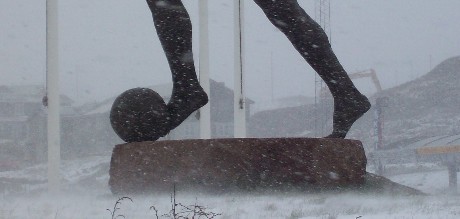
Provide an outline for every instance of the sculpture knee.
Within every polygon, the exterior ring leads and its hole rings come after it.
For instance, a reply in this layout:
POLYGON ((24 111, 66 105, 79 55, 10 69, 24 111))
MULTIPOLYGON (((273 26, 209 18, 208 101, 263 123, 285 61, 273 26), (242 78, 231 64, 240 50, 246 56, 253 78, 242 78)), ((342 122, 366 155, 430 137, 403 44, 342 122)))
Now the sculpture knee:
POLYGON ((153 13, 167 13, 184 14, 188 17, 187 11, 181 0, 146 0, 149 7, 153 13))
POLYGON ((281 30, 291 28, 295 25, 299 25, 299 21, 304 21, 310 19, 303 9, 298 4, 297 0, 254 0, 255 3, 262 9, 266 16, 271 22, 274 25, 281 30))
POLYGON ((182 6, 183 8, 183 4, 181 0, 146 0, 149 6, 153 7, 162 8, 171 8, 171 6, 173 7, 182 6))

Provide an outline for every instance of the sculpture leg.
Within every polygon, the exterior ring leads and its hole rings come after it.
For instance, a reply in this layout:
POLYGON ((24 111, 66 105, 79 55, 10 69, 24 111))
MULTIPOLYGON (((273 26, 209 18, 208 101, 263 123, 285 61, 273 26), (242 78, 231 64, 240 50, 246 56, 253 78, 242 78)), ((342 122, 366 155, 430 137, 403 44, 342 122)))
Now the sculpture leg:
POLYGON ((169 113, 169 120, 170 131, 179 125, 192 113, 203 106, 208 102, 208 97, 200 85, 195 70, 192 48, 192 26, 190 18, 181 0, 147 0, 148 5, 152 13, 154 23, 156 30, 169 64, 171 70, 173 83, 173 89, 171 97, 167 105, 169 113))
POLYGON ((312 67, 319 75, 323 79, 330 90, 334 99, 333 132, 327 137, 336 138, 344 138, 354 122, 370 109, 370 104, 367 98, 358 91, 333 52, 327 36, 323 29, 301 8, 296 0, 284 0, 280 1, 268 0, 254 0, 264 12, 273 25, 282 31, 300 54, 312 67))

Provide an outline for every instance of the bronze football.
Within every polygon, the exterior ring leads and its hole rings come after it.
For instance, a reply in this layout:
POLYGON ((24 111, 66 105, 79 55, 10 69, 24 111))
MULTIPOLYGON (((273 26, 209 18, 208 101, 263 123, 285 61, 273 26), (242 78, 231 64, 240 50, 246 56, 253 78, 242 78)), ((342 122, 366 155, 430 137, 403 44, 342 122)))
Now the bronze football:
POLYGON ((110 114, 110 121, 113 129, 120 138, 126 142, 131 142, 154 141, 163 136, 170 131, 167 122, 167 107, 162 97, 156 92, 148 88, 134 88, 124 92, 116 98, 112 106, 110 114))

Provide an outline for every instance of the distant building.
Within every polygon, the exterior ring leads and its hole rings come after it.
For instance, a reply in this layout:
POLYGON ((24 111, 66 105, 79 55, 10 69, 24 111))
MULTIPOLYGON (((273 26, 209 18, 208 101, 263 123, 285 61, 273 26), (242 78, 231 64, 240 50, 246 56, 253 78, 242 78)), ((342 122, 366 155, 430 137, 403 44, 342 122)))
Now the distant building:
POLYGON ((321 99, 315 104, 314 98, 312 99, 298 96, 296 97, 286 98, 279 102, 281 104, 276 106, 274 109, 259 111, 253 114, 250 119, 249 132, 248 136, 253 137, 269 138, 270 137, 322 137, 328 135, 332 130, 333 100, 331 99, 321 99))
POLYGON ((19 143, 24 143, 25 137, 28 133, 28 127, 27 122, 30 117, 41 111, 41 105, 42 107, 41 99, 44 93, 40 87, 28 86, 18 86, 12 87, 4 86, 0 86, 0 139, 13 141, 19 143))
POLYGON ((252 109, 251 113, 253 114, 258 112, 263 111, 278 109, 293 107, 305 106, 306 105, 311 105, 315 103, 315 98, 313 97, 309 97, 301 95, 297 95, 295 96, 291 96, 279 98, 273 99, 275 100, 269 100, 255 103, 252 109))
MULTIPOLYGON (((10 168, 16 165, 15 162, 30 163, 43 162, 47 160, 47 109, 43 105, 42 100, 45 94, 43 86, 0 86, 0 160, 0 171, 3 167, 10 168)), ((112 130, 109 119, 110 110, 114 100, 115 96, 99 103, 89 104, 77 109, 72 106, 73 100, 61 94, 61 159, 69 159, 93 155, 109 155, 115 145, 123 142, 112 130)), ((211 130, 211 138, 218 138, 233 137, 233 91, 221 83, 211 80, 210 84, 211 130)), ((200 137, 199 122, 195 112, 182 124, 163 139, 192 139, 200 137)), ((167 103, 173 85, 162 85, 151 88, 161 94, 167 103)), ((246 114, 249 119, 250 107, 253 101, 246 99, 246 114)))
MULTIPOLYGON (((21 160, 21 162, 33 162, 46 160, 46 110, 42 102, 45 92, 44 87, 36 85, 23 85, 21 86, 0 86, 0 152, 2 160, 5 160, 4 156, 7 155, 10 159, 21 160)), ((75 114, 72 105, 73 101, 67 97, 61 94, 61 111, 62 119, 75 114)))
POLYGON ((374 164, 380 174, 384 173, 385 166, 399 164, 397 165, 406 164, 415 164, 419 162, 438 163, 444 163, 450 159, 460 160, 460 153, 457 151, 445 151, 442 153, 434 153, 430 156, 421 156, 417 154, 417 150, 427 148, 431 148, 435 151, 437 147, 441 150, 446 147, 458 147, 460 144, 460 134, 455 134, 453 135, 445 135, 411 139, 391 144, 391 149, 381 150, 375 150, 369 154, 369 162, 374 164))
MULTIPOLYGON (((111 107, 116 97, 112 97, 100 103, 84 107, 85 109, 79 119, 79 123, 76 127, 81 130, 79 135, 84 137, 93 147, 100 148, 104 148, 110 152, 114 145, 122 142, 114 132, 111 127, 109 117, 111 107)), ((210 84, 210 90, 211 126, 211 138, 220 138, 233 137, 233 91, 225 86, 224 82, 217 82, 211 79, 210 84)), ((172 131, 166 136, 159 140, 195 139, 200 137, 199 121, 196 113, 194 113, 178 127, 172 131)), ((169 101, 172 88, 172 84, 167 84, 150 87, 162 96, 166 103, 169 101)), ((246 110, 247 118, 249 118, 250 107, 254 103, 252 100, 246 99, 246 110)))

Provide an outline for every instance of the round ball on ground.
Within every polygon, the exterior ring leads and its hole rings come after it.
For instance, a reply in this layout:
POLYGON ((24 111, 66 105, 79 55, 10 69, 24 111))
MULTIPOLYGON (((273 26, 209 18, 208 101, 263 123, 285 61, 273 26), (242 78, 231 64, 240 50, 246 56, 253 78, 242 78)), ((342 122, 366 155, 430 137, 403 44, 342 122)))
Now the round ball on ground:
POLYGON ((148 88, 134 88, 124 92, 116 98, 112 106, 110 114, 110 121, 113 129, 120 138, 126 142, 131 142, 154 141, 163 136, 170 131, 167 122, 167 107, 161 96, 156 92, 148 88))

